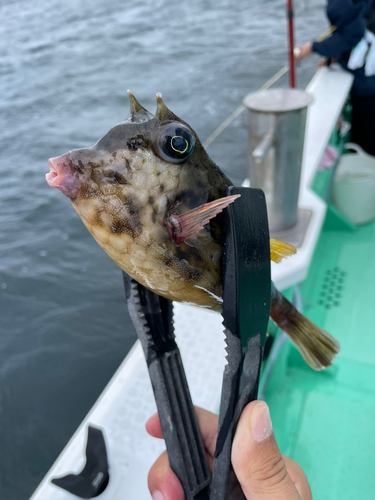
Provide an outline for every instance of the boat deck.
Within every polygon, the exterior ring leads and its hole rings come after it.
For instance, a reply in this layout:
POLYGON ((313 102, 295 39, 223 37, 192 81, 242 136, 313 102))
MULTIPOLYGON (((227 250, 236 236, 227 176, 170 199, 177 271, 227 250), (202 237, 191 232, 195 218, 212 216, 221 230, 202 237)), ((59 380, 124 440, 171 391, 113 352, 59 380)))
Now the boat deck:
POLYGON ((334 335, 341 342, 341 351, 332 367, 320 373, 313 372, 304 362, 290 341, 284 344, 270 378, 264 397, 270 406, 276 436, 283 453, 297 461, 305 471, 310 482, 314 498, 329 500, 360 498, 369 500, 375 498, 375 477, 373 469, 375 453, 375 437, 372 428, 375 417, 375 241, 375 222, 353 231, 331 227, 323 229, 312 261, 309 276, 302 286, 303 312, 313 321, 334 335))

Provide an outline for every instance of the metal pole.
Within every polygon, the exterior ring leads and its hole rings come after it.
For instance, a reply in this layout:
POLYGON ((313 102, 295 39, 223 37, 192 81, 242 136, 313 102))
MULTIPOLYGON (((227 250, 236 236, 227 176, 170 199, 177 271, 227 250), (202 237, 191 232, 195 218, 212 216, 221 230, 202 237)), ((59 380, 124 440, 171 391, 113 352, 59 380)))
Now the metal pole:
POLYGON ((296 85, 295 69, 294 46, 294 23, 293 16, 294 18, 293 7, 293 0, 287 0, 288 29, 289 49, 289 55, 290 77, 290 87, 295 89, 296 85))

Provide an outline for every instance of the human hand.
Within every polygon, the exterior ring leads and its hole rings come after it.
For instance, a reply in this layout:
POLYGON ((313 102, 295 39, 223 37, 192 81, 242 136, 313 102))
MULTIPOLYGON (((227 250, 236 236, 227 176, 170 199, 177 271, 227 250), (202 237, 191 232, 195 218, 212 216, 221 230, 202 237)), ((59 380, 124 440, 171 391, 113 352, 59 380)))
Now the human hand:
MULTIPOLYGON (((289 458, 281 455, 274 436, 266 402, 254 401, 246 406, 240 418, 235 435, 232 448, 232 462, 235 473, 248 500, 312 500, 311 490, 305 475, 299 465, 289 458)), ((166 450, 158 459, 149 471, 148 484, 153 500, 184 500, 184 494, 181 484, 170 467, 166 450)), ((218 421, 218 417, 212 413, 196 407, 196 414, 206 452, 208 464, 212 473, 218 421)), ((146 423, 146 430, 152 437, 163 438, 159 419, 157 413, 146 423)))
POLYGON ((295 51, 295 59, 298 60, 309 57, 312 55, 312 43, 310 42, 308 42, 304 44, 300 46, 299 46, 297 51, 295 51))
POLYGON ((328 59, 325 57, 322 58, 318 60, 320 61, 318 61, 317 66, 318 68, 323 67, 328 65, 328 59))

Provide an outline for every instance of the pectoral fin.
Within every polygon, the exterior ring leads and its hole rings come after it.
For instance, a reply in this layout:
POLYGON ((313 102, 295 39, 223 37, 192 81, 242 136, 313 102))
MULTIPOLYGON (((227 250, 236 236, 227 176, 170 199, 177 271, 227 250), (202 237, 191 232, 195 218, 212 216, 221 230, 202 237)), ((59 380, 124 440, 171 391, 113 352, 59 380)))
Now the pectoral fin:
MULTIPOLYGON (((217 215, 230 204, 234 202, 241 195, 234 195, 221 198, 195 208, 182 214, 176 214, 172 213, 167 216, 166 224, 171 238, 174 242, 178 244, 194 236, 200 232, 209 221, 217 215)), ((296 253, 295 247, 287 243, 270 238, 271 256, 271 260, 278 263, 284 258, 292 255, 296 253)))
POLYGON ((233 195, 227 197, 221 198, 200 206, 182 214, 170 214, 167 218, 167 227, 172 240, 178 244, 195 235, 213 218, 229 205, 242 195, 233 195))

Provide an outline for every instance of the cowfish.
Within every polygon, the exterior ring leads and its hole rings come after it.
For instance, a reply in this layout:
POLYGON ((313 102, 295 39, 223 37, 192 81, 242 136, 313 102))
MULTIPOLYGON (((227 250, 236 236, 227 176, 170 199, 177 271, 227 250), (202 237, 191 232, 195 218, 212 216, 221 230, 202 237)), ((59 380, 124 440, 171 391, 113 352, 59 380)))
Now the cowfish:
MULTIPOLYGON (((167 299, 193 304, 220 311, 222 299, 223 210, 231 203, 235 203, 237 196, 226 196, 226 189, 232 185, 231 181, 209 157, 193 129, 166 107, 161 95, 157 94, 157 109, 155 115, 147 111, 136 99, 129 90, 130 113, 128 118, 114 127, 93 146, 74 150, 49 160, 50 172, 45 176, 49 185, 57 188, 70 199, 74 208, 93 237, 122 270, 144 286, 167 299)), ((333 337, 306 318, 272 285, 271 318, 293 341, 308 364, 316 371, 329 366, 339 350, 339 344, 333 337)), ((271 239, 271 259, 277 262, 296 251, 293 246, 271 239)))

